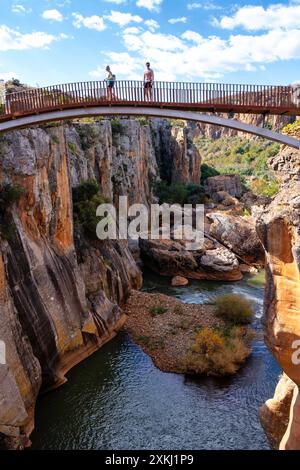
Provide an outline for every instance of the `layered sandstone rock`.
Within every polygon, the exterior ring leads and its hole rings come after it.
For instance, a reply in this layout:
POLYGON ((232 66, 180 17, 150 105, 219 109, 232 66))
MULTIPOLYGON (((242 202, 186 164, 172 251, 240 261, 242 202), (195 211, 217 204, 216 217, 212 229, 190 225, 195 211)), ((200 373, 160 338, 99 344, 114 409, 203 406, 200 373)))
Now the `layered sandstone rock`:
POLYGON ((238 256, 245 262, 251 264, 264 265, 264 250, 256 232, 255 223, 251 217, 234 216, 219 212, 214 212, 207 214, 207 216, 211 223, 209 230, 209 234, 220 242, 238 256))
MULTIPOLYGON (((278 443, 280 436, 285 433, 280 445, 280 449, 300 449, 300 400, 299 396, 300 376, 300 368, 297 359, 297 343, 300 339, 300 208, 300 181, 293 181, 285 185, 270 205, 262 214, 257 222, 257 230, 266 252, 267 270, 267 279, 265 292, 264 315, 265 341, 278 361, 286 375, 295 383, 295 387, 289 413, 288 427, 282 425, 278 433, 276 424, 272 430, 272 427, 265 418, 267 411, 263 411, 263 423, 267 433, 272 442, 278 443)), ((276 422, 276 406, 277 396, 274 397, 275 402, 266 405, 269 409, 268 413, 273 416, 271 421, 276 422)), ((289 402, 292 395, 285 386, 289 402)), ((280 395, 286 393, 281 390, 280 395)))
POLYGON ((240 198, 242 194, 242 187, 240 175, 234 174, 229 175, 221 175, 207 178, 205 182, 205 188, 206 192, 209 196, 214 197, 217 193, 222 192, 227 192, 230 196, 240 198))
POLYGON ((225 248, 214 243, 210 240, 206 240, 202 250, 192 251, 188 250, 184 241, 178 241, 162 239, 158 240, 146 240, 140 239, 141 257, 144 263, 153 270, 159 274, 171 277, 180 276, 190 279, 197 279, 218 280, 231 281, 240 280, 242 276, 237 258, 232 252, 225 248))
POLYGON ((289 424, 290 412, 291 404, 296 387, 295 383, 288 378, 285 374, 283 374, 276 388, 274 397, 266 402, 260 409, 260 419, 268 438, 270 445, 273 449, 278 449, 289 424))
POLYGON ((277 179, 283 182, 287 182, 294 177, 300 177, 300 170, 299 151, 290 147, 283 147, 279 154, 274 157, 270 159, 268 163, 270 168, 274 173, 277 179))

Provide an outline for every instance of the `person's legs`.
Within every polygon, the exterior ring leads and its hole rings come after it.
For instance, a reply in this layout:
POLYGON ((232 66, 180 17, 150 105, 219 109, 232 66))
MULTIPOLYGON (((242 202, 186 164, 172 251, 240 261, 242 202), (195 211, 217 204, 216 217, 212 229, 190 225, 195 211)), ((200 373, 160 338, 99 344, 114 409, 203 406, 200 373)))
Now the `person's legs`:
POLYGON ((147 83, 145 83, 144 86, 144 100, 147 101, 148 93, 147 83))
POLYGON ((146 101, 150 101, 151 99, 151 83, 146 83, 145 86, 145 91, 146 101))
POLYGON ((110 85, 108 85, 107 90, 108 101, 112 101, 112 89, 110 85))

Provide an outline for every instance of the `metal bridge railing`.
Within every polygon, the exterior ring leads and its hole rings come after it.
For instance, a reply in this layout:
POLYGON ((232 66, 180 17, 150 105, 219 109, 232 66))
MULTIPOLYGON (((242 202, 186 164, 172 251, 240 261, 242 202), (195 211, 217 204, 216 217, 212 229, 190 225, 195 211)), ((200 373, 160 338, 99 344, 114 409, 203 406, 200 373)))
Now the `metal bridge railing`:
POLYGON ((116 81, 111 94, 107 91, 107 81, 91 81, 58 85, 41 88, 26 89, 16 92, 4 93, 0 102, 0 117, 11 116, 17 116, 54 110, 85 106, 116 104, 139 104, 176 106, 204 110, 212 110, 233 111, 238 109, 242 112, 268 112, 275 114, 287 113, 300 114, 300 85, 296 87, 288 86, 221 84, 214 83, 166 82, 156 81, 148 93, 145 92, 144 81, 116 81))

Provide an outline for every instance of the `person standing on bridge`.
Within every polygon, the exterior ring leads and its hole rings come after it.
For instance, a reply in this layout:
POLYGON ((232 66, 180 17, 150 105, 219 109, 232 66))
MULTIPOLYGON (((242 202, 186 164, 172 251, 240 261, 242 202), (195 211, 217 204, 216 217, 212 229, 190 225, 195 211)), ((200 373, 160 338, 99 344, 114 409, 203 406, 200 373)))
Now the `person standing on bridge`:
POLYGON ((145 101, 152 101, 152 90, 154 79, 154 73, 152 69, 150 68, 150 64, 148 61, 146 64, 146 69, 144 73, 144 97, 145 101))
POLYGON ((107 65, 106 70, 108 73, 108 77, 106 78, 107 86, 107 90, 108 100, 111 102, 114 96, 113 94, 113 90, 115 83, 116 78, 113 74, 110 68, 110 66, 108 66, 107 65))

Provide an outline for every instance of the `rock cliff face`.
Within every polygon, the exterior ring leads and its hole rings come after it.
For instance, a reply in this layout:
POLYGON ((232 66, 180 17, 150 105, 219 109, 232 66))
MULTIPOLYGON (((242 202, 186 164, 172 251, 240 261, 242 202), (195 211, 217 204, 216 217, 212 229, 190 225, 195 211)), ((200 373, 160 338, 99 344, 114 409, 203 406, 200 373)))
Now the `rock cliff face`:
POLYGON ((264 316, 265 338, 266 342, 285 373, 293 383, 285 378, 281 380, 273 400, 267 402, 261 411, 261 419, 271 444, 284 449, 300 449, 300 400, 299 396, 300 374, 297 351, 299 351, 300 327, 300 206, 300 183, 297 176, 283 187, 280 192, 260 216, 257 222, 257 230, 266 252, 267 260, 267 274, 265 295, 264 316))
POLYGON ((22 187, 22 193, 17 203, 3 209, 6 215, 0 217, 1 242, 0 267, 0 340, 6 344, 6 364, 0 365, 0 448, 20 448, 29 444, 29 437, 34 424, 34 407, 39 390, 58 386, 64 381, 66 372, 109 340, 126 320, 120 308, 132 288, 140 288, 142 280, 140 272, 125 242, 103 242, 88 239, 80 229, 73 227, 72 198, 72 187, 89 178, 97 179, 104 195, 114 200, 118 194, 128 194, 130 202, 149 202, 152 198, 151 182, 160 177, 159 167, 168 168, 168 178, 175 181, 179 174, 184 181, 192 177, 194 169, 198 168, 195 179, 199 177, 200 156, 188 142, 188 131, 174 136, 166 123, 143 124, 134 120, 104 120, 94 123, 72 123, 62 126, 53 125, 11 133, 0 137, 0 184, 3 198, 8 187, 22 187), (171 166, 163 160, 164 147, 171 149, 167 158, 173 155, 175 163, 171 166))

